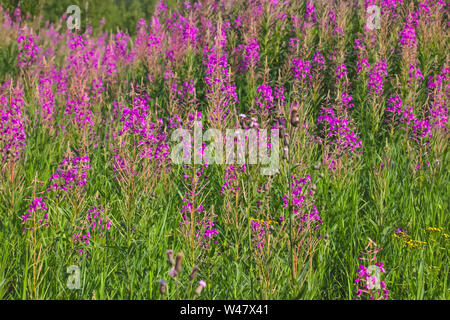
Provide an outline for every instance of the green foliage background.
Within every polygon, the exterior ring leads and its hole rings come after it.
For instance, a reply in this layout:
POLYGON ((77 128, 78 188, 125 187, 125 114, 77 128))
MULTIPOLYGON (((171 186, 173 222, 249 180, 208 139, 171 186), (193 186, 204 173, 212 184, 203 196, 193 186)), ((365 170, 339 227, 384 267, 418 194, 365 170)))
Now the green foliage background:
MULTIPOLYGON (((83 0, 0 0, 0 4, 5 8, 12 12, 17 7, 21 8, 22 14, 34 16, 42 15, 42 22, 48 21, 53 22, 57 21, 70 5, 77 5, 81 8, 82 24, 82 29, 91 24, 94 28, 98 27, 101 19, 105 19, 105 29, 114 31, 118 28, 125 31, 126 30, 133 35, 135 31, 138 19, 149 19, 152 15, 155 5, 158 2, 154 0, 99 0, 95 1, 83 0)), ((169 0, 165 1, 170 9, 175 7, 176 0, 169 0)))

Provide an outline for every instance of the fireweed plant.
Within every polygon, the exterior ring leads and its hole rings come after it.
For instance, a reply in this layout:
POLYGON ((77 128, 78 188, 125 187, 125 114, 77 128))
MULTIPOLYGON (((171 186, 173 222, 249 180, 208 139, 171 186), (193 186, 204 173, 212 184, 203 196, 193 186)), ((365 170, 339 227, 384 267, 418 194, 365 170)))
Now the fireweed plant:
MULTIPOLYGON (((450 83, 448 3, 441 0, 294 1, 290 0, 220 1, 184 1, 172 9, 163 0, 155 3, 153 16, 136 16, 136 30, 106 30, 104 21, 95 29, 82 20, 81 30, 68 30, 66 13, 54 22, 24 15, 18 7, 11 12, 0 7, 0 299, 449 299, 449 195, 448 112, 450 83), (272 175, 261 175, 262 164, 249 161, 219 164, 214 161, 219 152, 212 148, 213 139, 225 139, 225 130, 244 130, 246 151, 260 146, 262 130, 279 130, 279 162, 272 175), (192 147, 195 124, 201 124, 201 130, 216 129, 223 134, 192 147), (73 290, 67 284, 69 266, 80 267, 80 289, 73 290), (174 162, 170 152, 178 143, 186 144, 183 165, 174 162), (380 9, 379 19, 368 16, 368 8, 374 5, 380 9), (171 138, 177 128, 190 132, 176 141, 171 138), (196 151, 201 163, 194 161, 196 151), (379 21, 374 28, 368 22, 379 21)), ((268 156, 276 146, 270 137, 266 138, 268 156)))
POLYGON ((389 298, 389 290, 387 290, 385 281, 381 281, 381 275, 386 272, 383 262, 378 262, 376 254, 383 249, 377 247, 376 243, 369 238, 368 244, 365 248, 366 251, 361 251, 362 256, 359 259, 361 262, 357 271, 357 277, 355 280, 355 286, 358 288, 355 296, 357 300, 364 299, 364 298, 372 300, 385 300, 389 298))

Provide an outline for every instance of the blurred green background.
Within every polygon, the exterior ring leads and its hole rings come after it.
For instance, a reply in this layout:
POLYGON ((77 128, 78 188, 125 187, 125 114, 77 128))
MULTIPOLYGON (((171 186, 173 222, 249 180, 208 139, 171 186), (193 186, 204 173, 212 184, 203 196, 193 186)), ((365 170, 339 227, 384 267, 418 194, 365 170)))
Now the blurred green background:
MULTIPOLYGON (((157 0, 95 0, 97 1, 87 0, 0 0, 1 6, 11 12, 17 7, 21 7, 22 16, 29 14, 32 16, 38 16, 41 14, 43 18, 42 22, 48 21, 53 22, 57 21, 70 5, 78 5, 81 10, 82 29, 84 29, 86 25, 90 25, 96 28, 100 25, 100 20, 105 19, 105 29, 114 31, 118 28, 131 34, 135 34, 137 23, 139 19, 148 19, 152 16, 157 0)), ((178 0, 165 0, 169 8, 174 8, 178 0)))

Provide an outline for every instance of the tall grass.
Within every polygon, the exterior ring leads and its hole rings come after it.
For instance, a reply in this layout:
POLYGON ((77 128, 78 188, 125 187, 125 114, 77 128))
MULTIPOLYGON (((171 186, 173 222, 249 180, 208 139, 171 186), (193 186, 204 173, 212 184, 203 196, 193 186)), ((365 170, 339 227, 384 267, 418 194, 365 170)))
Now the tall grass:
POLYGON ((449 203, 448 104, 449 91, 448 5, 440 1, 310 1, 204 1, 180 4, 173 10, 158 2, 152 19, 136 21, 135 37, 120 31, 104 33, 103 27, 70 32, 63 19, 43 25, 38 17, 26 19, 19 11, 0 11, 0 151, 0 299, 357 299, 357 276, 369 239, 378 245, 377 259, 386 269, 380 276, 392 299, 449 299, 449 203), (261 165, 174 164, 169 155, 175 143, 169 138, 176 127, 193 130, 194 120, 201 121, 205 128, 280 128, 280 171, 274 175, 261 175, 261 165), (381 7, 380 29, 368 30, 366 8, 372 3, 381 7), (79 266, 81 288, 70 290, 68 266, 79 266), (167 250, 183 253, 182 272, 168 262, 167 250), (45 208, 32 201, 41 198, 45 208), (207 284, 200 293, 199 280, 207 284), (194 266, 199 271, 190 278, 194 266))

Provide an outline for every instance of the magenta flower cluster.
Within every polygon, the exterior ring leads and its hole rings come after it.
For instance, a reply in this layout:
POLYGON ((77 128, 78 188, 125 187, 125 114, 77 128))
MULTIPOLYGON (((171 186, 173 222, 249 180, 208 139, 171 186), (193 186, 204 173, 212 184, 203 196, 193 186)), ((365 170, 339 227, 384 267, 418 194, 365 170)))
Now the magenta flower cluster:
POLYGON ((206 46, 203 55, 204 59, 205 71, 206 74, 205 81, 207 85, 207 98, 214 106, 214 114, 210 116, 212 121, 221 121, 228 115, 229 109, 233 104, 238 104, 239 102, 235 85, 230 80, 229 66, 226 53, 215 47, 210 48, 206 46))
POLYGON ((49 190, 60 191, 66 192, 74 188, 81 188, 83 191, 88 181, 88 174, 90 167, 90 160, 89 156, 77 156, 75 157, 69 156, 64 158, 62 162, 59 165, 55 173, 50 177, 50 181, 52 182, 49 186, 49 190))
MULTIPOLYGON (((362 150, 362 141, 356 133, 350 120, 346 117, 342 116, 338 116, 333 108, 322 108, 317 121, 322 127, 323 132, 329 144, 333 145, 339 155, 346 154, 353 155, 360 154, 362 150)), ((345 103, 349 103, 351 101, 350 96, 343 96, 345 103)))
MULTIPOLYGON (((260 47, 257 38, 252 38, 249 42, 244 48, 242 65, 240 65, 240 69, 245 70, 247 70, 251 68, 254 69, 258 66, 259 66, 259 53, 260 47)), ((241 47, 238 47, 237 50, 238 52, 241 47)))
MULTIPOLYGON (((370 300, 381 299, 389 299, 389 290, 387 290, 385 282, 378 278, 377 273, 373 274, 371 270, 369 274, 368 268, 363 265, 359 265, 359 267, 357 270, 357 277, 355 280, 356 285, 360 286, 356 293, 356 299, 362 299, 364 295, 368 295, 370 300)), ((374 263, 375 269, 378 268, 380 274, 386 272, 381 261, 374 263)))
POLYGON ((304 83, 309 85, 310 84, 311 76, 311 65, 310 61, 304 61, 301 59, 293 59, 292 62, 292 69, 293 77, 298 80, 302 84, 304 83))
POLYGON ((32 230, 37 229, 43 226, 49 226, 48 219, 49 221, 48 209, 42 197, 35 197, 30 205, 27 213, 21 217, 22 219, 22 223, 24 226, 22 230, 32 230))
POLYGON ((23 97, 23 92, 19 87, 9 89, 8 82, 6 82, 0 89, 0 146, 1 162, 15 162, 20 158, 24 151, 26 144, 26 137, 24 127, 23 104, 24 104, 23 97), (11 97, 7 91, 7 90, 12 90, 11 97), (1 93, 5 90, 5 94, 1 93))
POLYGON ((296 177, 294 174, 291 178, 292 180, 290 187, 290 194, 285 194, 283 197, 283 207, 288 208, 290 207, 295 215, 299 220, 299 226, 301 229, 306 228, 313 230, 317 230, 322 223, 322 220, 320 216, 314 200, 314 192, 310 175, 306 175, 305 177, 296 177))
POLYGON ((402 46, 408 48, 413 48, 417 47, 418 42, 417 42, 415 26, 417 26, 417 14, 414 12, 407 15, 406 23, 403 29, 399 31, 399 41, 402 46))
POLYGON ((40 118, 45 122, 52 122, 54 116, 55 110, 55 96, 53 92, 52 85, 52 80, 49 78, 41 78, 40 83, 38 87, 39 97, 41 108, 40 118))
POLYGON ((224 182, 221 188, 220 194, 221 193, 222 195, 225 191, 230 192, 234 194, 240 190, 239 182, 238 177, 239 172, 240 172, 244 173, 246 169, 246 165, 244 164, 243 164, 240 169, 239 167, 235 165, 231 165, 226 168, 224 178, 224 182))
POLYGON ((410 139, 418 143, 419 146, 429 146, 431 138, 433 137, 433 128, 431 123, 440 123, 446 121, 448 115, 443 118, 440 118, 440 113, 435 114, 435 120, 432 113, 431 116, 420 118, 416 115, 413 107, 404 106, 402 99, 398 96, 392 96, 389 100, 386 112, 392 116, 391 118, 394 123, 403 125, 403 129, 408 132, 410 139))
POLYGON ((418 83, 420 83, 423 79, 424 81, 424 77, 419 67, 417 62, 409 64, 408 77, 408 83, 411 88, 413 82, 418 83))
MULTIPOLYGON (((120 105, 116 102, 114 103, 116 111, 118 115, 121 126, 118 136, 129 136, 133 138, 133 147, 137 148, 140 158, 155 162, 159 166, 164 165, 170 156, 168 141, 168 136, 164 129, 163 119, 159 119, 155 122, 149 121, 150 106, 148 104, 149 97, 147 95, 134 97, 132 106, 126 106, 120 105)), ((130 164, 131 159, 125 159, 119 154, 115 154, 114 157, 117 160, 115 169, 124 169, 127 162, 130 164)), ((174 118, 172 118, 168 121, 173 124, 174 118)))
POLYGON ((264 221, 251 220, 250 223, 250 227, 251 229, 253 246, 258 250, 262 250, 264 246, 265 242, 265 237, 266 231, 268 227, 267 223, 264 221))
POLYGON ((86 216, 82 223, 80 231, 73 234, 72 240, 80 255, 84 254, 88 248, 90 244, 90 242, 94 237, 99 238, 104 237, 111 228, 112 223, 108 216, 106 215, 105 210, 102 206, 94 206, 89 208, 86 216))
POLYGON ((358 74, 363 72, 368 74, 368 88, 369 92, 375 96, 381 96, 383 93, 383 84, 386 76, 388 75, 386 62, 383 60, 376 62, 371 66, 366 57, 362 60, 357 62, 357 66, 358 74))
POLYGON ((195 235, 198 240, 203 248, 207 248, 210 242, 210 241, 214 240, 214 243, 216 244, 220 243, 218 241, 213 239, 215 239, 219 234, 219 232, 215 226, 215 224, 213 220, 209 218, 203 218, 203 220, 197 220, 197 225, 196 223, 197 229, 195 235))
POLYGON ((32 35, 23 35, 19 35, 17 40, 19 51, 17 58, 17 64, 19 68, 24 68, 29 67, 34 64, 37 60, 40 49, 37 44, 36 37, 32 35))

